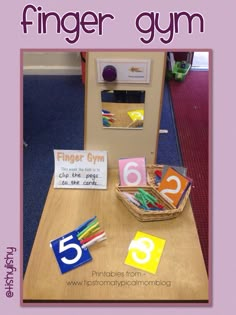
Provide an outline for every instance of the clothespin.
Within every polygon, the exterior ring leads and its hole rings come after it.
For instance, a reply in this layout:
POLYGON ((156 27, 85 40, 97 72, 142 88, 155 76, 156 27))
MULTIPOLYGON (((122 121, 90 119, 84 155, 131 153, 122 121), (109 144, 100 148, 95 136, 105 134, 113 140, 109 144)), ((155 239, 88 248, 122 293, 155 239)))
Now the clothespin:
POLYGON ((139 188, 137 193, 135 193, 135 198, 137 198, 141 205, 140 206, 145 210, 163 210, 164 208, 164 206, 157 201, 156 197, 155 197, 144 190, 140 188, 139 188))
POLYGON ((98 242, 100 242, 106 239, 107 239, 106 236, 105 232, 104 231, 99 234, 95 235, 92 237, 91 237, 89 241, 83 242, 83 245, 81 242, 82 246, 80 247, 85 248, 89 247, 98 242))
POLYGON ((147 205, 149 208, 149 210, 163 210, 164 208, 164 206, 159 203, 156 202, 156 203, 151 204, 153 203, 148 203, 147 205))
POLYGON ((97 220, 93 220, 95 221, 91 221, 93 222, 91 223, 83 230, 79 233, 77 235, 78 239, 80 240, 84 238, 93 232, 95 232, 100 229, 99 222, 97 220))
POLYGON ((160 179, 162 176, 162 171, 158 170, 154 170, 156 171, 154 172, 156 176, 158 176, 160 179))
POLYGON ((162 175, 162 171, 158 170, 155 170, 154 174, 155 172, 155 184, 159 184, 161 180, 162 175))
POLYGON ((114 116, 114 114, 106 110, 102 110, 102 115, 105 116, 109 117, 114 116))
POLYGON ((106 114, 110 114, 111 112, 105 109, 102 109, 102 113, 106 114))
POLYGON ((96 220, 96 216, 95 216, 91 218, 86 221, 77 228, 76 229, 77 235, 86 228, 89 224, 95 220, 96 220))
POLYGON ((131 194, 126 192, 123 192, 123 194, 128 200, 134 204, 139 207, 140 206, 140 202, 131 194))
POLYGON ((149 209, 148 208, 147 204, 150 202, 151 203, 156 203, 157 201, 155 197, 143 190, 144 189, 139 188, 137 193, 135 193, 135 197, 141 204, 145 209, 149 209))
POLYGON ((104 126, 109 127, 110 127, 111 124, 110 123, 108 119, 106 118, 108 117, 104 117, 102 118, 103 124, 104 126))
POLYGON ((92 245, 97 242, 99 242, 106 239, 106 235, 104 231, 100 231, 99 233, 100 227, 100 226, 96 216, 88 220, 77 229, 75 230, 79 233, 77 233, 77 237, 81 244, 82 244, 82 248, 88 247, 92 245))
POLYGON ((157 199, 152 195, 141 188, 138 189, 138 190, 144 197, 147 201, 154 202, 154 203, 157 202, 157 199))

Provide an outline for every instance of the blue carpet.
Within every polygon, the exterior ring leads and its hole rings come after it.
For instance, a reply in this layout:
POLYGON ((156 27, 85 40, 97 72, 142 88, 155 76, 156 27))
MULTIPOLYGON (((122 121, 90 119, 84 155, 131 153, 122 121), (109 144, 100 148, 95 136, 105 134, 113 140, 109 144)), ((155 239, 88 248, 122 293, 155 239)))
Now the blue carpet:
POLYGON ((160 134, 159 137, 158 147, 157 162, 159 164, 165 164, 175 166, 183 166, 181 155, 176 128, 175 127, 175 121, 172 106, 172 104, 168 81, 167 81, 164 88, 163 103, 161 117, 160 125, 160 129, 164 129, 168 130, 168 134, 160 134))
POLYGON ((23 159, 23 241, 23 270, 25 271, 45 201, 54 170, 54 162, 53 149, 75 149, 82 150, 84 138, 84 89, 80 76, 24 76, 23 94, 24 110, 23 117, 24 121, 23 125, 24 141, 29 145, 24 148, 23 159))
MULTIPOLYGON (((54 162, 53 149, 72 149, 82 150, 84 138, 84 87, 80 76, 25 76, 23 84, 23 123, 24 141, 29 145, 24 148, 23 157, 23 272, 25 272, 32 247, 54 170, 54 162)), ((178 165, 182 165, 181 157, 176 132, 168 83, 166 83, 164 91, 163 106, 161 118, 161 129, 167 129, 169 134, 160 134, 159 141, 157 162, 160 164, 178 165)))

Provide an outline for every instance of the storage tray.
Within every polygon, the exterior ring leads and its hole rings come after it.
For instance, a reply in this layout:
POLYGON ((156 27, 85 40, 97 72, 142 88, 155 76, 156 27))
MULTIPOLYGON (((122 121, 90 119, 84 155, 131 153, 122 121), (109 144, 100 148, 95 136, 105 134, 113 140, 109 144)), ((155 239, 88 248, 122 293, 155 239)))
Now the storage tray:
POLYGON ((178 208, 176 208, 171 204, 157 191, 156 187, 149 185, 151 186, 141 186, 143 187, 135 186, 116 186, 116 192, 117 196, 131 213, 140 221, 155 221, 166 220, 175 218, 181 214, 185 206, 189 196, 191 189, 191 185, 187 190, 178 208), (124 192, 133 194, 138 191, 138 188, 141 188, 152 195, 157 198, 158 202, 164 205, 165 209, 163 210, 145 210, 137 206, 126 197, 123 193, 124 192))

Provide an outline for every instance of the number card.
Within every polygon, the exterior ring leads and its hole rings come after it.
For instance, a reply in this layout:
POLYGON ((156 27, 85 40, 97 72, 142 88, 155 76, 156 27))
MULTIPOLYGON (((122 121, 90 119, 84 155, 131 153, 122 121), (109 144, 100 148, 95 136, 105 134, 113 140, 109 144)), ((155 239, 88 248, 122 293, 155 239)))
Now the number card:
POLYGON ((89 250, 86 248, 82 248, 80 242, 77 238, 78 229, 73 231, 59 238, 52 241, 51 241, 50 245, 52 248, 58 264, 62 274, 69 271, 75 268, 92 260, 92 256, 90 254, 89 250))
POLYGON ((154 274, 156 273, 164 248, 166 240, 138 231, 133 239, 130 244, 127 257, 126 256, 125 264, 129 265, 134 267, 148 272, 154 274))
POLYGON ((171 203, 175 206, 177 207, 183 196, 186 191, 191 184, 191 180, 188 178, 182 175, 175 170, 173 168, 169 167, 166 172, 162 179, 158 188, 157 188, 160 193, 171 203))
POLYGON ((120 185, 123 186, 142 186, 147 184, 146 165, 145 158, 143 157, 139 157, 141 158, 135 158, 119 159, 119 169, 120 185))

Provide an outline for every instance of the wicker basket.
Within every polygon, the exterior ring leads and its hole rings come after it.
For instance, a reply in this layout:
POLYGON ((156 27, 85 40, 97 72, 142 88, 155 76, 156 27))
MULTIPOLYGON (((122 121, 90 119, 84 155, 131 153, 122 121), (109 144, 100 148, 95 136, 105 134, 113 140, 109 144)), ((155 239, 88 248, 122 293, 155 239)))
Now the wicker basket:
POLYGON ((176 208, 171 204, 167 201, 164 198, 157 190, 154 186, 145 186, 141 187, 133 186, 116 186, 116 192, 117 196, 123 203, 132 214, 140 221, 156 221, 172 219, 176 217, 181 214, 185 206, 189 196, 191 190, 191 186, 186 192, 185 195, 180 204, 178 208, 176 208), (157 211, 159 210, 145 210, 140 208, 130 201, 124 196, 123 192, 132 193, 130 194, 137 192, 138 188, 142 188, 143 189, 157 198, 158 202, 159 202, 165 206, 165 210, 157 211))
POLYGON ((118 197, 132 214, 140 221, 151 221, 166 220, 170 219, 175 218, 180 215, 183 211, 190 194, 191 190, 191 185, 187 190, 177 209, 170 203, 161 195, 157 189, 158 185, 156 185, 155 180, 155 170, 163 171, 163 165, 154 164, 147 166, 147 179, 148 185, 143 187, 131 186, 116 186, 116 192, 118 197), (141 188, 156 197, 159 202, 165 206, 165 210, 157 211, 159 210, 145 210, 137 206, 130 201, 124 196, 123 192, 133 193, 137 192, 138 188, 141 188))

